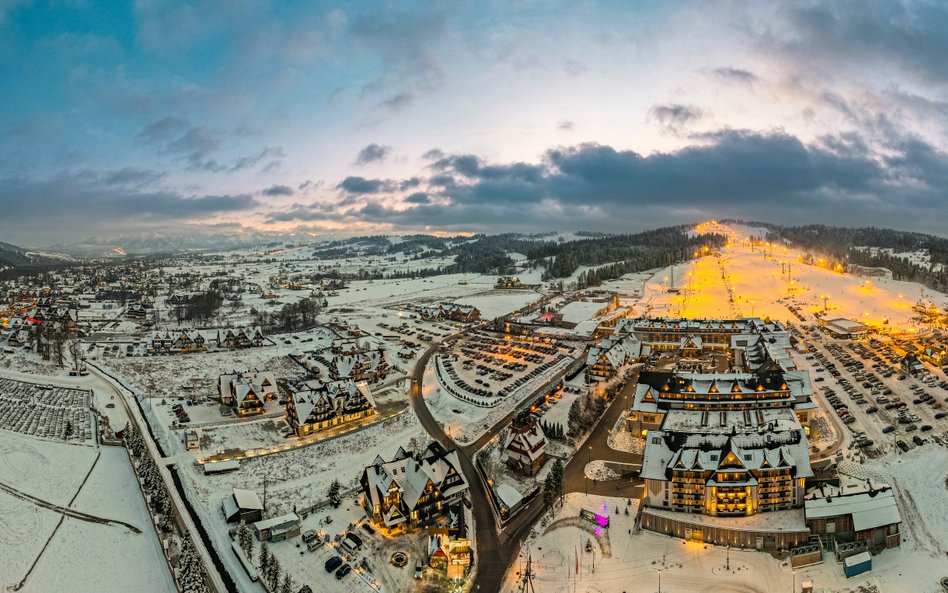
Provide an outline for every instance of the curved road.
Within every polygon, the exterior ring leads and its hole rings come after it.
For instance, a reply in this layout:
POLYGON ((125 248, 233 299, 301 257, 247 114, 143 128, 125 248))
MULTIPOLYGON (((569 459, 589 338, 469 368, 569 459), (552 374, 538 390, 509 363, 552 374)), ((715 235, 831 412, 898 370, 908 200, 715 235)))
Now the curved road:
MULTIPOLYGON (((489 591, 500 591, 508 566, 517 555, 520 543, 545 510, 541 496, 536 496, 498 532, 486 484, 472 462, 478 450, 506 426, 521 406, 516 408, 486 431, 482 436, 469 445, 459 446, 445 433, 441 424, 433 417, 424 400, 422 388, 425 370, 430 359, 440 346, 440 340, 432 343, 418 359, 411 375, 410 400, 416 415, 428 434, 446 448, 457 450, 461 469, 469 484, 469 495, 476 526, 477 550, 476 559, 477 567, 474 590, 489 591)), ((608 435, 631 399, 638 377, 637 371, 610 404, 578 451, 564 467, 564 493, 583 492, 606 496, 635 496, 635 488, 641 481, 627 478, 595 482, 586 479, 584 471, 588 458, 640 465, 641 455, 616 451, 607 446, 608 435), (587 455, 582 455, 582 448, 588 450, 587 455)), ((449 337, 455 337, 466 332, 461 332, 449 337)))

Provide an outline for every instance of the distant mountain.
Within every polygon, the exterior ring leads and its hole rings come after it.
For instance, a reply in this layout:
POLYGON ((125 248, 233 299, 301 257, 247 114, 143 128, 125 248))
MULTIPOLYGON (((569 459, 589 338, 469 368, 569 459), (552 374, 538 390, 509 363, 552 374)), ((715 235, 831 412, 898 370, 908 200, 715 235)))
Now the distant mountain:
POLYGON ((301 242, 310 243, 317 240, 317 236, 308 234, 264 233, 253 231, 235 231, 225 233, 203 234, 197 232, 184 234, 150 232, 110 237, 90 237, 75 243, 63 245, 53 245, 50 249, 85 257, 123 257, 129 255, 148 255, 160 253, 176 253, 192 251, 214 251, 297 243, 301 242))
POLYGON ((0 242, 0 269, 10 268, 47 267, 73 259, 63 254, 42 251, 31 251, 8 243, 0 242))

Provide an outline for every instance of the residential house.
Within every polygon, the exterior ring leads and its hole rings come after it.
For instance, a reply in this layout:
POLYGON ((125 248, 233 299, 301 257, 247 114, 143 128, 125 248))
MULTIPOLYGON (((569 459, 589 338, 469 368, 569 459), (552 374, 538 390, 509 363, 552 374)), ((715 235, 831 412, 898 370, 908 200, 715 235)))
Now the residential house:
POLYGON ((239 417, 263 413, 265 409, 265 401, 276 399, 278 395, 278 389, 275 376, 272 372, 255 371, 239 372, 235 371, 229 374, 219 375, 219 391, 222 404, 231 406, 239 417))
POLYGON ((433 442, 424 450, 417 453, 407 451, 400 447, 392 460, 386 461, 379 455, 372 464, 364 469, 360 482, 364 494, 362 502, 368 516, 378 527, 390 530, 408 530, 432 525, 447 518, 448 510, 462 502, 469 487, 461 472, 457 451, 444 449, 438 442, 433 442))
POLYGON ((303 388, 290 394, 287 399, 286 410, 288 423, 296 435, 301 437, 322 430, 369 416, 375 413, 375 403, 368 385, 364 382, 355 382, 350 379, 322 383, 317 381, 304 383, 303 388))
POLYGON ((537 420, 533 417, 529 417, 520 424, 512 423, 506 433, 503 443, 503 451, 508 467, 521 474, 527 476, 536 475, 545 462, 547 441, 544 433, 537 420))

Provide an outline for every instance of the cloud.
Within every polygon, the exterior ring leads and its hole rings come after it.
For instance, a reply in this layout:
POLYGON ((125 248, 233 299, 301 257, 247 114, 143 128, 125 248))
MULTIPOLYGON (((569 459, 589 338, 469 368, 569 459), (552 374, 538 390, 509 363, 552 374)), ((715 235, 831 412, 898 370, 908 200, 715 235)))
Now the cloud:
POLYGON ((570 132, 574 130, 575 126, 575 122, 567 120, 562 120, 557 125, 558 130, 570 132))
POLYGON ((167 176, 167 172, 143 169, 135 167, 123 167, 122 169, 108 172, 102 175, 102 182, 108 185, 135 186, 143 186, 152 184, 167 176))
POLYGON ((436 148, 432 148, 424 153, 421 157, 427 160, 438 160, 442 159, 446 156, 444 152, 440 149, 436 148))
POLYGON ((734 67, 719 67, 711 70, 712 74, 728 82, 735 82, 750 85, 754 84, 759 80, 757 75, 748 70, 734 67))
POLYGON ((379 105, 391 112, 399 112, 409 107, 414 102, 414 96, 410 93, 401 92, 393 95, 379 102, 379 105))
POLYGON ((663 130, 668 133, 678 134, 689 124, 702 118, 704 114, 700 108, 693 106, 678 104, 667 104, 663 105, 655 105, 649 109, 649 118, 657 121, 663 130))
POLYGON ((369 179, 358 176, 348 176, 336 187, 350 194, 370 194, 379 193, 385 191, 391 191, 396 187, 394 183, 389 180, 375 179, 369 179))
POLYGON ((149 143, 156 144, 166 142, 181 135, 191 128, 191 124, 185 119, 174 116, 166 116, 145 126, 139 134, 139 138, 149 143))
POLYGON ((790 32, 776 47, 792 54, 803 60, 813 60, 825 64, 845 62, 848 66, 862 68, 869 62, 875 65, 884 64, 895 70, 909 70, 925 81, 948 82, 948 71, 945 67, 944 56, 948 54, 948 4, 941 2, 925 2, 881 0, 869 0, 864 2, 812 3, 795 3, 785 7, 790 32))
POLYGON ((209 217, 253 210, 261 204, 251 196, 240 194, 187 195, 169 190, 146 191, 140 186, 164 177, 162 173, 127 168, 114 171, 92 171, 66 172, 47 179, 23 178, 8 178, 0 180, 0 210, 17 213, 17 225, 4 231, 9 240, 31 245, 59 243, 72 240, 91 233, 113 233, 139 229, 172 226, 190 221, 206 222, 209 217))
POLYGON ((405 197, 404 200, 406 203, 415 204, 427 204, 431 202, 431 201, 427 193, 423 192, 415 192, 405 197))
POLYGON ((391 146, 382 146, 373 142, 361 149, 357 155, 355 163, 358 165, 365 165, 371 163, 383 161, 391 151, 391 146))
POLYGON ((282 220, 320 220, 351 224, 373 224, 405 229, 434 227, 449 230, 505 231, 587 226, 615 232, 665 223, 683 223, 707 217, 738 217, 801 223, 812 222, 815 213, 828 220, 850 225, 878 224, 877 220, 898 220, 903 227, 932 230, 943 206, 943 189, 948 183, 948 155, 921 139, 909 136, 891 144, 880 154, 858 134, 828 135, 810 143, 781 131, 758 132, 726 129, 694 136, 693 144, 676 151, 646 155, 597 144, 584 144, 548 150, 539 163, 489 163, 473 154, 447 155, 430 165, 435 174, 420 183, 427 188, 396 199, 375 197, 399 184, 391 180, 349 178, 339 185, 359 197, 318 209, 303 207, 282 213, 282 220), (618 213, 636 212, 635 223, 618 213))
POLYGON ((234 172, 252 167, 266 159, 272 159, 263 170, 268 171, 277 167, 286 155, 283 147, 279 146, 274 147, 267 147, 255 154, 237 158, 228 168, 229 172, 234 172))
POLYGON ((295 193, 294 189, 289 186, 285 185, 274 185, 265 189, 261 192, 263 195, 270 196, 291 196, 295 193))

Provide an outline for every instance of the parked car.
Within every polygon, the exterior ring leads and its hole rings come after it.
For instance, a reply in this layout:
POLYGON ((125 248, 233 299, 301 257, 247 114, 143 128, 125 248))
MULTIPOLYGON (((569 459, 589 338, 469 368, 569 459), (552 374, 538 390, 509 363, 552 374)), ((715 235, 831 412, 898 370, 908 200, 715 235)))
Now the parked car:
POLYGON ((327 560, 324 566, 326 571, 331 573, 335 571, 345 563, 342 558, 338 556, 334 556, 327 560))
POLYGON ((335 575, 337 579, 341 579, 347 575, 351 572, 352 568, 350 564, 346 563, 341 566, 336 572, 335 575))

